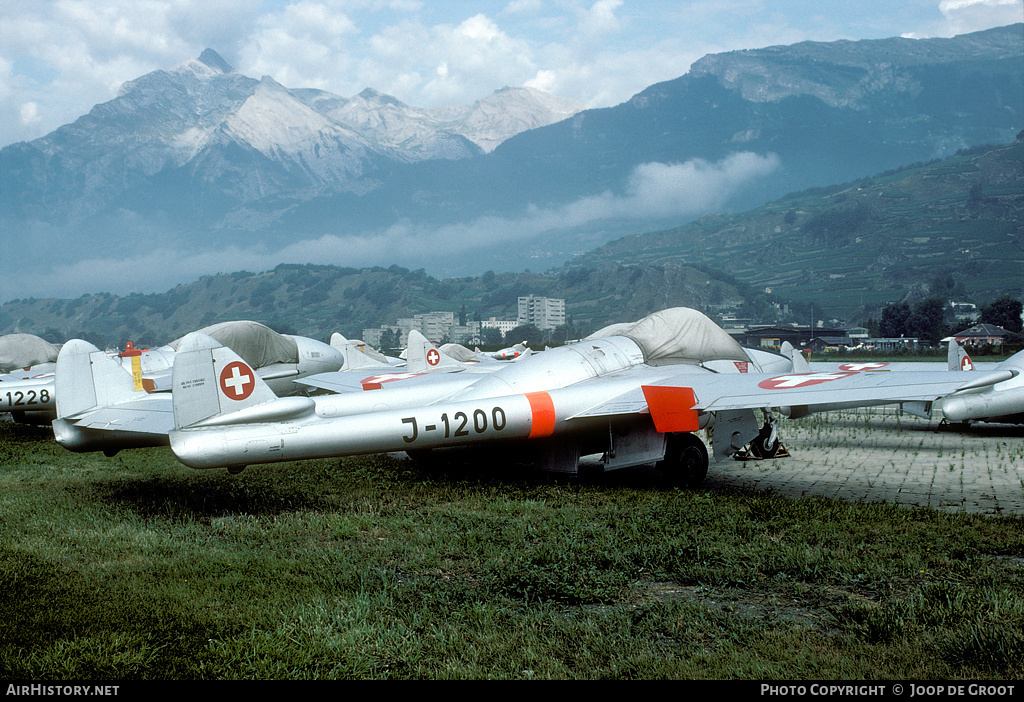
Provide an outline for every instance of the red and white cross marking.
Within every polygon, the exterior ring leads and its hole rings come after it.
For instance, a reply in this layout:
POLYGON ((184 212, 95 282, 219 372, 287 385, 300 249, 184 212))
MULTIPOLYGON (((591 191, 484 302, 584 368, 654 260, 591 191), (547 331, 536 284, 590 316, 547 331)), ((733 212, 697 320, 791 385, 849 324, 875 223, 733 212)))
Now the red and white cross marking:
POLYGON ((426 355, 426 360, 429 366, 437 366, 440 361, 440 355, 437 349, 431 348, 426 355))
POLYGON ((778 376, 761 381, 757 386, 761 388, 772 390, 801 388, 841 379, 858 373, 852 371, 845 372, 819 372, 790 374, 778 376))
POLYGON ((889 366, 889 363, 883 362, 859 362, 855 363, 845 363, 839 366, 839 369, 843 371, 871 371, 880 370, 889 366))
POLYGON ((234 361, 225 366, 220 375, 220 388, 224 395, 233 400, 240 401, 247 399, 252 393, 256 385, 252 370, 244 362, 234 361))
POLYGON ((961 365, 961 370, 967 371, 974 370, 973 363, 969 356, 964 356, 961 360, 960 367, 961 365))
POLYGON ((423 374, 419 373, 409 372, 407 373, 388 373, 371 376, 364 378, 360 381, 363 390, 370 390, 381 389, 383 383, 393 382, 410 378, 423 374))

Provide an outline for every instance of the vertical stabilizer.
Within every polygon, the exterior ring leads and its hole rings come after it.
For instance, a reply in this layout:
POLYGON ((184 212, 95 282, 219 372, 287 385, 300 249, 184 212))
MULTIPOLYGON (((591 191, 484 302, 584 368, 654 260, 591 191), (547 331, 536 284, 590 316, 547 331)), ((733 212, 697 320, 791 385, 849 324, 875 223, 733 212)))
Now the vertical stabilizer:
POLYGON ((58 418, 69 417, 97 407, 106 407, 128 400, 146 396, 145 390, 136 390, 132 375, 117 361, 84 340, 74 339, 64 344, 57 359, 54 383, 58 418))
POLYGON ((347 339, 339 333, 335 332, 331 335, 330 345, 341 353, 344 359, 341 369, 345 371, 384 368, 390 367, 384 356, 376 352, 369 353, 367 345, 356 343, 347 339))
POLYGON ((949 370, 973 370, 974 366, 972 361, 966 350, 957 342, 952 339, 949 342, 947 358, 947 365, 949 370))
POLYGON ((800 351, 793 347, 788 341, 783 341, 781 348, 781 353, 792 360, 792 372, 810 372, 811 369, 807 360, 800 351))
POLYGON ((411 330, 408 335, 406 365, 407 370, 414 373, 427 372, 451 372, 465 369, 465 365, 439 349, 422 334, 416 330, 411 330))
POLYGON ((195 332, 183 338, 179 345, 172 372, 172 390, 175 427, 182 428, 222 415, 229 414, 277 399, 272 390, 236 353, 205 334, 195 332))

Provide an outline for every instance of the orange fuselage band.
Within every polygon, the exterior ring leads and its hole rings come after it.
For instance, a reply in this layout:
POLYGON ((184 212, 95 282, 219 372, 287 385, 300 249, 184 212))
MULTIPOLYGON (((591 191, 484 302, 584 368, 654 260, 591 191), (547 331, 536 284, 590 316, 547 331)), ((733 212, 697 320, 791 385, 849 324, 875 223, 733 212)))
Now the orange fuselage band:
POLYGON ((529 402, 532 416, 532 420, 529 438, 541 438, 553 435, 556 418, 553 402, 550 395, 546 392, 540 392, 524 393, 529 402))

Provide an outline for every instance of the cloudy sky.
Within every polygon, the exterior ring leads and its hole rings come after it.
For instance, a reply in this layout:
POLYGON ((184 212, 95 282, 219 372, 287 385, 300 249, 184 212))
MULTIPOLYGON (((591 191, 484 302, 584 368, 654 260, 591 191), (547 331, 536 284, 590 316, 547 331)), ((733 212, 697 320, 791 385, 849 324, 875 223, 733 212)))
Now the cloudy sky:
POLYGON ((684 75, 695 60, 708 53, 812 40, 948 36, 1023 21, 1022 0, 676 0, 478 0, 474 2, 387 0, 0 0, 0 146, 42 136, 116 96, 120 84, 154 70, 169 68, 212 47, 241 72, 254 78, 268 75, 290 88, 317 87, 348 97, 369 86, 416 106, 470 103, 506 85, 535 87, 597 107, 619 104, 652 83, 684 75))

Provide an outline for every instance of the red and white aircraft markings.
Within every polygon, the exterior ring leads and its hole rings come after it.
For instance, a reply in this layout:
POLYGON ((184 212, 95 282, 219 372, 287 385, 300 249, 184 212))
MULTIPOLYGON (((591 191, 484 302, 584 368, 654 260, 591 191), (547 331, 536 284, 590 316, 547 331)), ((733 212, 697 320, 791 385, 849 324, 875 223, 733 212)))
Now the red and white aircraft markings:
POLYGON ((853 371, 843 372, 820 372, 788 374, 767 379, 760 382, 757 387, 772 390, 801 388, 841 379, 858 373, 853 371))
POLYGON ((845 363, 839 366, 839 369, 843 371, 866 371, 879 370, 888 367, 890 363, 884 362, 858 362, 854 363, 845 363))
POLYGON ((230 399, 237 401, 245 400, 252 394, 256 384, 251 370, 246 364, 236 361, 225 366, 220 375, 220 386, 223 393, 230 399))
POLYGON ((371 376, 364 378, 360 381, 362 386, 363 390, 381 389, 382 384, 388 382, 392 382, 406 379, 422 375, 422 373, 408 372, 403 373, 388 373, 371 376))

